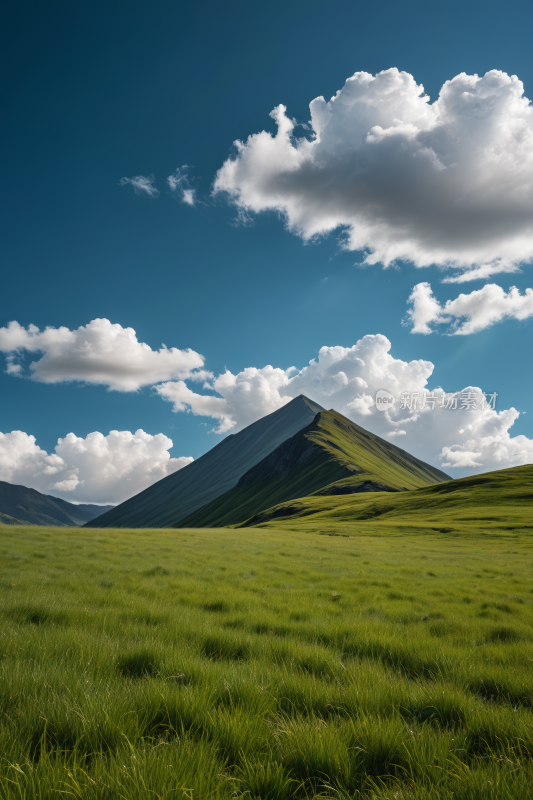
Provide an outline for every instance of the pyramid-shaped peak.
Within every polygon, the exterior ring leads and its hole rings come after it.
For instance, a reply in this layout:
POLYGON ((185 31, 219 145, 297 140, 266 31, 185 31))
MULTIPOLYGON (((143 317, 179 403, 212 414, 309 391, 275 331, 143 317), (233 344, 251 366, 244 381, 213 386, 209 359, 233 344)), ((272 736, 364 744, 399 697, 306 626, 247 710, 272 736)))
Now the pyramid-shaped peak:
POLYGON ((272 412, 231 435, 227 436, 208 452, 185 467, 159 481, 106 514, 101 515, 95 523, 98 527, 166 527, 175 525, 189 515, 235 486, 242 475, 274 450, 283 442, 311 424, 318 414, 324 410, 321 406, 303 395, 299 395, 272 412))
POLYGON ((288 405, 304 404, 308 406, 310 409, 316 413, 319 413, 325 411, 325 409, 317 403, 306 396, 302 394, 300 394, 291 401, 288 405))

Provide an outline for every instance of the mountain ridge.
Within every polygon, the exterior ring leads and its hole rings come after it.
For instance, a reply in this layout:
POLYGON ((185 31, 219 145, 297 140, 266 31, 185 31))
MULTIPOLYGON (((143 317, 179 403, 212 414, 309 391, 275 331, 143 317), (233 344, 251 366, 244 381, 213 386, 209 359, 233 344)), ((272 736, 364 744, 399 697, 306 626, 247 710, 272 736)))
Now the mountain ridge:
POLYGON ((43 494, 34 489, 21 485, 0 481, 0 522, 4 524, 47 525, 63 527, 79 527, 93 520, 100 514, 111 508, 111 506, 102 507, 92 504, 77 505, 53 496, 43 494))
POLYGON ((274 505, 314 493, 345 494, 382 491, 391 492, 403 491, 449 480, 449 476, 378 436, 367 431, 334 410, 319 412, 309 425, 284 442, 241 477, 235 487, 193 513, 177 521, 173 527, 216 527, 239 524, 274 505))

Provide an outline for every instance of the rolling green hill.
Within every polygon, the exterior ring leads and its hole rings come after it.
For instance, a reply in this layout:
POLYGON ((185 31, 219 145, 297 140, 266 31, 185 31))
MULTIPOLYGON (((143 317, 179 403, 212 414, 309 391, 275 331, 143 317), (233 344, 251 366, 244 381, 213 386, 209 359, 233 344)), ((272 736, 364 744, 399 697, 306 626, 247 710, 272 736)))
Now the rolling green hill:
POLYGON ((281 524, 304 530, 336 525, 350 527, 365 525, 411 529, 429 528, 451 533, 455 526, 463 530, 467 528, 471 530, 496 528, 509 530, 533 528, 533 465, 525 465, 423 487, 400 494, 377 493, 373 495, 323 496, 320 492, 272 507, 244 522, 242 526, 271 524, 277 527, 281 524))
MULTIPOLYGON (((449 476, 357 425, 334 410, 320 412, 308 426, 283 443, 240 478, 236 486, 200 509, 176 522, 174 527, 216 527, 240 523, 272 506, 288 500, 304 497, 315 492, 327 497, 359 493, 398 492, 449 480, 449 476)), ((280 515, 285 513, 281 510, 273 513, 280 515)))

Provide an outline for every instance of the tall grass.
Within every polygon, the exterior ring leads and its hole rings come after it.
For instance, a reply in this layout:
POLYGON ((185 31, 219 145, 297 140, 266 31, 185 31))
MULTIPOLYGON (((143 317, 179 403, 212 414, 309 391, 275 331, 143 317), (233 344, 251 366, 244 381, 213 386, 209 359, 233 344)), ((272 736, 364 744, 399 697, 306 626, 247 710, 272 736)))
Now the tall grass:
POLYGON ((62 794, 82 798, 290 798, 460 799, 527 798, 533 784, 533 599, 531 538, 524 534, 483 537, 435 535, 353 536, 348 526, 336 537, 274 529, 155 531, 49 529, 0 527, 0 798, 52 798, 62 794))

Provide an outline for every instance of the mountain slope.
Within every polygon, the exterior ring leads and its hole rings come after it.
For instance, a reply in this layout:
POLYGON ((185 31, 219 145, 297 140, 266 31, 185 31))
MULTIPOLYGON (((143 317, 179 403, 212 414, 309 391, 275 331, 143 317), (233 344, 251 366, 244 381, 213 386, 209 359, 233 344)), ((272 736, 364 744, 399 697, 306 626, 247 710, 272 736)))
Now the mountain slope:
POLYGON ((352 528, 355 523, 380 527, 389 526, 406 528, 410 530, 431 527, 435 529, 451 531, 454 527, 442 529, 442 526, 470 527, 477 532, 481 529, 500 528, 507 530, 523 527, 533 528, 533 465, 525 465, 440 483, 403 493, 347 496, 339 497, 316 495, 304 497, 269 508, 244 524, 289 525, 293 528, 313 530, 337 525, 352 528))
POLYGON ((116 507, 113 505, 106 505, 100 506, 93 504, 73 504, 59 498, 48 495, 50 499, 68 514, 75 524, 81 526, 93 520, 97 517, 116 507))
POLYGON ((35 490, 19 485, 13 485, 6 482, 0 481, 0 522, 4 524, 13 524, 50 525, 64 527, 80 526, 92 520, 105 511, 109 510, 112 506, 82 505, 78 506, 63 500, 42 494, 35 490))
POLYGON ((180 520, 221 495, 236 485, 241 476, 287 439, 309 424, 322 407, 301 395, 275 412, 253 423, 238 433, 227 437, 202 457, 175 473, 163 479, 100 517, 91 527, 172 527, 180 520))
POLYGON ((243 475, 235 487, 209 504, 177 522, 174 527, 214 527, 239 523, 276 504, 315 493, 326 495, 339 495, 383 491, 392 492, 403 491, 448 480, 449 476, 357 425, 335 411, 325 411, 318 414, 311 424, 283 443, 268 456, 243 475))

